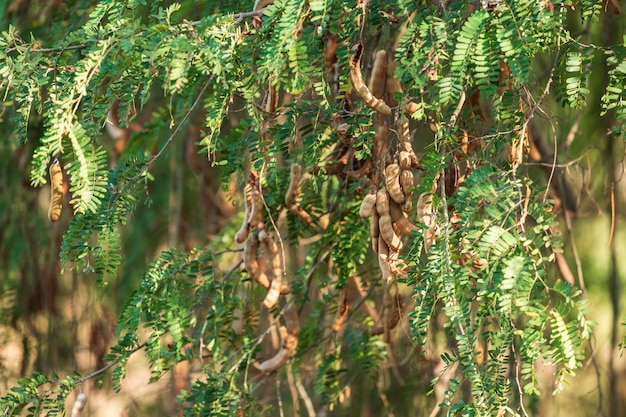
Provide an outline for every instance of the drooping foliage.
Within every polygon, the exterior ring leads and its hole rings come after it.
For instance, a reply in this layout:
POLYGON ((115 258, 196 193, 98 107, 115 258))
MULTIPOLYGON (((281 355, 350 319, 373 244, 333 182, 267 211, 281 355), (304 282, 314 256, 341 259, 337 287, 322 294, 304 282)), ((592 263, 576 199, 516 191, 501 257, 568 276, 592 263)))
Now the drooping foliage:
MULTIPOLYGON (((177 393, 179 409, 187 415, 271 415, 284 404, 258 388, 270 380, 292 386, 292 406, 331 410, 357 407, 345 388, 360 383, 380 392, 373 378, 385 365, 427 375, 436 394, 417 405, 422 408, 440 407, 448 415, 522 415, 541 391, 536 365, 542 362, 554 366, 554 392, 582 366, 591 329, 587 304, 575 282, 565 282, 553 266, 563 247, 557 215, 572 208, 562 190, 527 168, 528 161, 546 161, 534 121, 552 93, 563 107, 585 108, 590 92, 591 61, 600 57, 611 67, 601 109, 617 114, 613 134, 621 135, 624 116, 624 44, 600 48, 581 40, 579 25, 589 28, 603 14, 600 2, 499 1, 495 2, 315 1, 294 0, 213 2, 105 1, 94 2, 76 26, 39 40, 9 25, 0 36, 0 70, 4 104, 1 121, 10 128, 6 149, 27 149, 28 164, 19 166, 34 188, 46 185, 51 160, 59 158, 67 183, 63 236, 57 247, 60 271, 81 271, 80 279, 97 281, 105 293, 110 283, 127 281, 114 340, 107 355, 115 390, 120 390, 129 358, 141 349, 148 358, 153 383, 184 362, 195 368, 193 382, 177 393), (202 189, 211 174, 226 202, 246 211, 206 234, 207 217, 180 222, 181 205, 211 204, 216 195, 202 189), (386 211, 378 197, 368 225, 359 215, 362 200, 372 191, 392 198, 386 211), (160 239, 149 253, 131 256, 135 243, 124 239, 140 226, 145 240, 160 239), (396 202, 388 168, 397 164, 405 181, 396 202), (202 127, 190 152, 183 144, 198 119, 202 127), (193 245, 184 245, 176 238, 184 226, 195 231, 193 245), (194 188, 194 202, 181 202, 188 187, 194 188), (140 274, 132 264, 149 263, 140 274), (398 364, 397 351, 410 358, 398 364)), ((23 380, 0 400, 2 414, 63 414, 63 399, 92 376, 73 375, 64 379, 37 374, 23 380)))

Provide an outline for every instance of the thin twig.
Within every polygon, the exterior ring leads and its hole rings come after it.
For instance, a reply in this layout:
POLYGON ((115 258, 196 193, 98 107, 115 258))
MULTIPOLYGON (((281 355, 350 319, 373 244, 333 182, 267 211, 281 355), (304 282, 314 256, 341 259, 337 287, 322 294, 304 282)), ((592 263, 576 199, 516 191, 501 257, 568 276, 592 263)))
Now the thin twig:
MULTIPOLYGON (((117 364, 126 357, 121 356, 116 359, 102 368, 99 369, 83 377, 76 381, 76 385, 80 385, 88 380, 93 378, 105 372, 117 364)), ((133 354, 147 346, 147 342, 143 342, 132 350, 129 356, 133 354)))
POLYGON ((152 157, 144 166, 140 172, 135 176, 128 179, 129 183, 134 181, 138 179, 143 176, 151 165, 160 157, 167 147, 172 141, 179 132, 182 127, 195 109, 207 89, 213 80, 215 75, 211 75, 203 87, 190 108, 186 113, 180 123, 176 127, 174 131, 162 146, 157 154, 152 157))

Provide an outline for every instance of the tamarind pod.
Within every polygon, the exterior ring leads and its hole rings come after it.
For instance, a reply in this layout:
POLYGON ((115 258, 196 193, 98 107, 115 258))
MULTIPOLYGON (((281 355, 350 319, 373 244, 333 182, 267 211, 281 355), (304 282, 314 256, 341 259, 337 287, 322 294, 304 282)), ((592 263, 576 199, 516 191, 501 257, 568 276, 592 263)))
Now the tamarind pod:
POLYGON ((253 186, 251 194, 251 207, 250 220, 249 222, 251 227, 256 227, 258 228, 263 227, 263 201, 262 196, 258 188, 253 186))
POLYGON ((288 332, 291 335, 297 340, 297 336, 300 330, 300 325, 298 312, 297 307, 296 309, 293 304, 284 312, 285 325, 288 332))
POLYGON ((375 145, 373 151, 373 155, 376 160, 381 160, 387 157, 388 153, 388 147, 389 127, 386 121, 375 119, 375 145))
POLYGON ((385 215, 389 213, 389 195, 385 187, 378 190, 376 197, 376 209, 379 215, 385 215))
POLYGON ((51 194, 48 215, 49 221, 56 222, 60 217, 62 209, 62 203, 64 187, 63 186, 63 173, 59 161, 55 158, 50 166, 49 171, 51 183, 51 194))
POLYGON ((276 279, 272 280, 267 294, 263 302, 264 307, 268 310, 275 306, 278 301, 280 295, 281 285, 281 278, 276 279))
POLYGON ((376 203, 376 195, 374 192, 370 192, 364 197, 360 206, 359 213, 361 217, 366 218, 371 216, 376 203))
POLYGON ((410 131, 408 118, 402 117, 398 124, 398 140, 400 145, 403 150, 408 151, 412 151, 412 145, 410 139, 410 131))
POLYGON ((434 223, 434 216, 432 204, 432 193, 423 193, 418 197, 417 208, 417 214, 418 220, 428 226, 432 226, 434 223))
POLYGON ((374 210, 370 219, 370 230, 371 242, 372 248, 375 253, 378 253, 378 238, 380 233, 379 228, 379 218, 378 211, 374 210))
POLYGON ((264 361, 258 366, 261 372, 266 373, 270 373, 275 371, 280 368, 286 363, 289 358, 290 354, 286 349, 281 347, 278 351, 275 356, 264 361))
POLYGON ((386 83, 386 90, 388 97, 389 102, 392 106, 396 106, 397 102, 394 97, 395 92, 402 92, 401 86, 399 82, 395 77, 396 63, 392 53, 387 54, 387 55, 386 83))
POLYGON ((390 216, 394 223, 398 228, 401 233, 408 236, 411 236, 413 231, 419 230, 417 226, 410 222, 405 216, 403 212, 401 207, 395 202, 391 202, 390 205, 389 212, 390 216))
POLYGON ((377 211, 373 211, 372 215, 370 219, 370 234, 372 238, 377 238, 379 235, 379 215, 377 211))
POLYGON ((292 290, 290 286, 288 284, 282 283, 281 282, 280 294, 283 295, 290 294, 292 290))
POLYGON ((388 261, 389 249, 384 239, 380 235, 378 238, 378 259, 379 267, 381 271, 383 280, 387 283, 391 278, 391 274, 388 261))
POLYGON ((418 111, 420 106, 417 103, 413 102, 408 102, 403 108, 404 112, 408 115, 411 116, 416 112, 418 111))
POLYGON ((390 107, 383 101, 375 97, 368 88, 363 81, 360 67, 357 61, 356 65, 351 65, 350 72, 350 80, 356 93, 363 101, 366 105, 381 114, 388 116, 392 114, 390 107))
POLYGON ((297 217, 301 219, 303 223, 307 225, 311 225, 313 224, 313 220, 311 216, 303 209, 300 207, 296 205, 293 204, 289 206, 289 211, 290 211, 297 217))
POLYGON ((411 209, 412 211, 413 201, 410 199, 406 199, 404 203, 401 205, 401 209, 403 213, 410 213, 411 209))
POLYGON ((428 227, 424 234, 424 249, 427 254, 429 251, 430 246, 431 246, 436 242, 436 238, 438 233, 438 229, 436 224, 433 223, 432 225, 428 227))
POLYGON ((395 277, 400 278, 404 278, 407 276, 407 272, 408 266, 404 265, 401 267, 398 266, 398 261, 390 261, 389 263, 389 267, 390 271, 395 277))
POLYGON ((387 214, 380 216, 379 223, 380 234, 390 249, 396 250, 400 250, 402 246, 402 242, 399 236, 394 232, 390 216, 387 214))
POLYGON ((244 188, 244 221, 240 229, 236 233, 234 238, 237 243, 241 243, 245 242, 249 235, 251 227, 250 226, 250 217, 252 202, 252 195, 253 187, 248 183, 244 188))
POLYGON ((400 166, 394 163, 386 167, 385 172, 385 185, 388 193, 392 200, 399 204, 403 203, 405 199, 405 195, 402 191, 401 186, 399 181, 400 171, 400 166))
POLYGON ((80 417, 82 410, 85 408, 87 400, 87 395, 82 392, 77 395, 77 396, 75 401, 72 407, 70 416, 73 417, 80 417))
POLYGON ((368 85, 368 89, 370 90, 374 97, 382 98, 384 93, 385 87, 387 64, 387 52, 384 50, 380 50, 376 52, 374 57, 374 61, 368 85))
POLYGON ((249 275, 259 284, 266 288, 270 288, 270 281, 266 274, 260 269, 257 257, 259 242, 258 238, 252 238, 247 240, 244 249, 243 257, 244 265, 249 275))
POLYGON ((341 291, 338 309, 337 317, 332 327, 333 332, 336 333, 340 330, 347 316, 349 309, 349 303, 346 290, 345 288, 341 291))
POLYGON ((259 271, 259 267, 257 259, 257 252, 259 244, 259 240, 255 238, 247 240, 244 248, 243 255, 243 259, 244 265, 249 275, 256 275, 259 271))
POLYGON ((403 170, 407 170, 411 168, 412 162, 410 152, 403 150, 399 152, 399 162, 400 166, 403 170))
POLYGON ((292 164, 290 169, 291 173, 290 178, 290 182, 285 195, 285 205, 290 206, 294 199, 298 191, 302 175, 302 169, 300 165, 296 163, 292 164))
POLYGON ((414 176, 412 172, 408 170, 403 170, 400 175, 400 184, 404 193, 405 198, 408 199, 412 196, 414 187, 414 176))

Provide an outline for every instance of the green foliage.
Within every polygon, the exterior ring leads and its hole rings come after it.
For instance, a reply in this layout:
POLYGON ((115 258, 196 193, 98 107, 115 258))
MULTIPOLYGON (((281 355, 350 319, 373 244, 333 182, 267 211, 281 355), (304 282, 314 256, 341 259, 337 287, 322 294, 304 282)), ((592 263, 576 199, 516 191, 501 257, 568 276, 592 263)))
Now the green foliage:
MULTIPOLYGON (((120 391, 130 356, 141 350, 148 359, 153 383, 185 361, 201 376, 178 394, 179 411, 187 415, 267 415, 274 402, 255 391, 269 380, 296 379, 319 409, 338 409, 356 379, 378 394, 384 390, 374 379, 383 372, 397 345, 410 359, 415 349, 434 352, 452 376, 440 401, 447 415, 517 415, 532 398, 541 395, 536 363, 543 362, 555 367, 554 393, 582 366, 585 345, 590 337, 589 308, 579 289, 556 278, 550 266, 562 248, 555 209, 538 179, 502 154, 523 142, 529 125, 549 87, 554 82, 559 103, 583 109, 591 98, 592 62, 599 48, 580 43, 567 21, 569 9, 589 25, 599 14, 600 2, 498 2, 485 9, 475 2, 430 3, 401 1, 360 3, 329 0, 277 0, 251 17, 252 2, 228 2, 183 3, 99 1, 76 28, 47 40, 53 47, 21 39, 20 31, 11 25, 0 36, 0 70, 4 100, 3 120, 10 120, 13 146, 31 143, 30 183, 36 187, 46 184, 49 162, 59 156, 68 182, 72 213, 59 250, 62 265, 102 284, 123 280, 131 292, 123 301, 114 342, 105 360, 111 364, 113 389, 120 391), (436 224, 430 227, 408 209, 408 220, 417 226, 400 255, 409 275, 389 284, 380 281, 379 257, 371 249, 369 226, 357 215, 364 194, 383 187, 383 170, 397 155, 402 108, 410 100, 417 106, 410 125, 414 147, 424 153, 411 171, 417 178, 414 197, 432 193, 436 224), (263 304, 267 291, 256 283, 233 241, 237 226, 230 218, 209 233, 204 225, 213 221, 196 209, 218 197, 207 190, 210 176, 235 208, 245 206, 239 187, 254 183, 262 195, 263 228, 255 224, 254 239, 265 233, 277 244, 280 268, 260 249, 263 273, 279 269, 292 292, 268 310, 263 304), (402 90, 386 92, 394 113, 386 119, 365 104, 350 84, 350 60, 356 43, 364 47, 363 78, 367 80, 374 51, 387 48, 402 90), (286 347, 268 342, 283 324, 299 341, 279 368, 262 375, 259 364, 286 347), (151 119, 119 155, 104 132, 107 123, 129 128, 140 114, 151 119), (404 339, 394 342, 377 330, 390 315, 389 305, 379 308, 392 290, 408 303, 397 308, 404 339), (143 230, 157 251, 130 258, 134 242, 126 243, 131 230, 143 230), (292 206, 284 200, 294 162, 305 172, 292 206), (341 293, 353 298, 339 325, 341 293), (545 75, 534 71, 545 56, 554 61, 545 75), (379 127, 387 128, 382 156, 379 127), (201 120, 201 133, 191 135, 196 120, 201 120), (461 142, 464 135, 474 143, 472 151, 461 142), (179 221, 183 208, 196 215, 179 221), (427 242, 429 233, 437 234, 433 245, 427 242), (184 228, 192 238, 181 243, 184 228), (300 321, 293 330, 290 314, 300 321)), ((78 375, 61 380, 34 373, 0 399, 3 414, 63 415, 65 397, 83 381, 78 375)), ((626 49, 621 45, 603 49, 610 72, 602 107, 604 113, 615 110, 619 123, 625 118, 626 49)), ((432 386, 446 381, 435 375, 432 386)))

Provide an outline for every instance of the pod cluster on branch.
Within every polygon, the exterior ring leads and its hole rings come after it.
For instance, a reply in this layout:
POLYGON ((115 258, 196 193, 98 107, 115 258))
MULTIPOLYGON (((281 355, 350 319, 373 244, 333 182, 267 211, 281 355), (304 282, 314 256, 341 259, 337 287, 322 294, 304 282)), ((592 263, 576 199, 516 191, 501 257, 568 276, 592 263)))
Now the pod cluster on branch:
POLYGON ((263 200, 256 175, 251 173, 250 179, 244 188, 245 215, 243 224, 235 236, 235 242, 244 243, 243 262, 248 273, 253 280, 268 290, 263 305, 268 309, 274 307, 278 301, 280 295, 290 293, 291 289, 283 280, 281 256, 276 243, 269 235, 265 229, 263 214, 263 200), (259 250, 263 244, 263 251, 259 250))
POLYGON ((409 236, 418 228, 409 221, 403 208, 410 207, 404 203, 411 200, 413 184, 412 172, 402 169, 395 163, 388 166, 385 170, 384 187, 374 192, 372 191, 364 196, 359 211, 360 216, 364 218, 370 218, 370 233, 373 249, 378 255, 379 266, 384 280, 389 281, 392 276, 400 277, 405 276, 406 267, 399 261, 399 251, 403 248, 402 235, 409 236), (402 177, 405 177, 404 186, 412 189, 403 188, 402 177), (405 174, 407 171, 410 175, 405 174))

